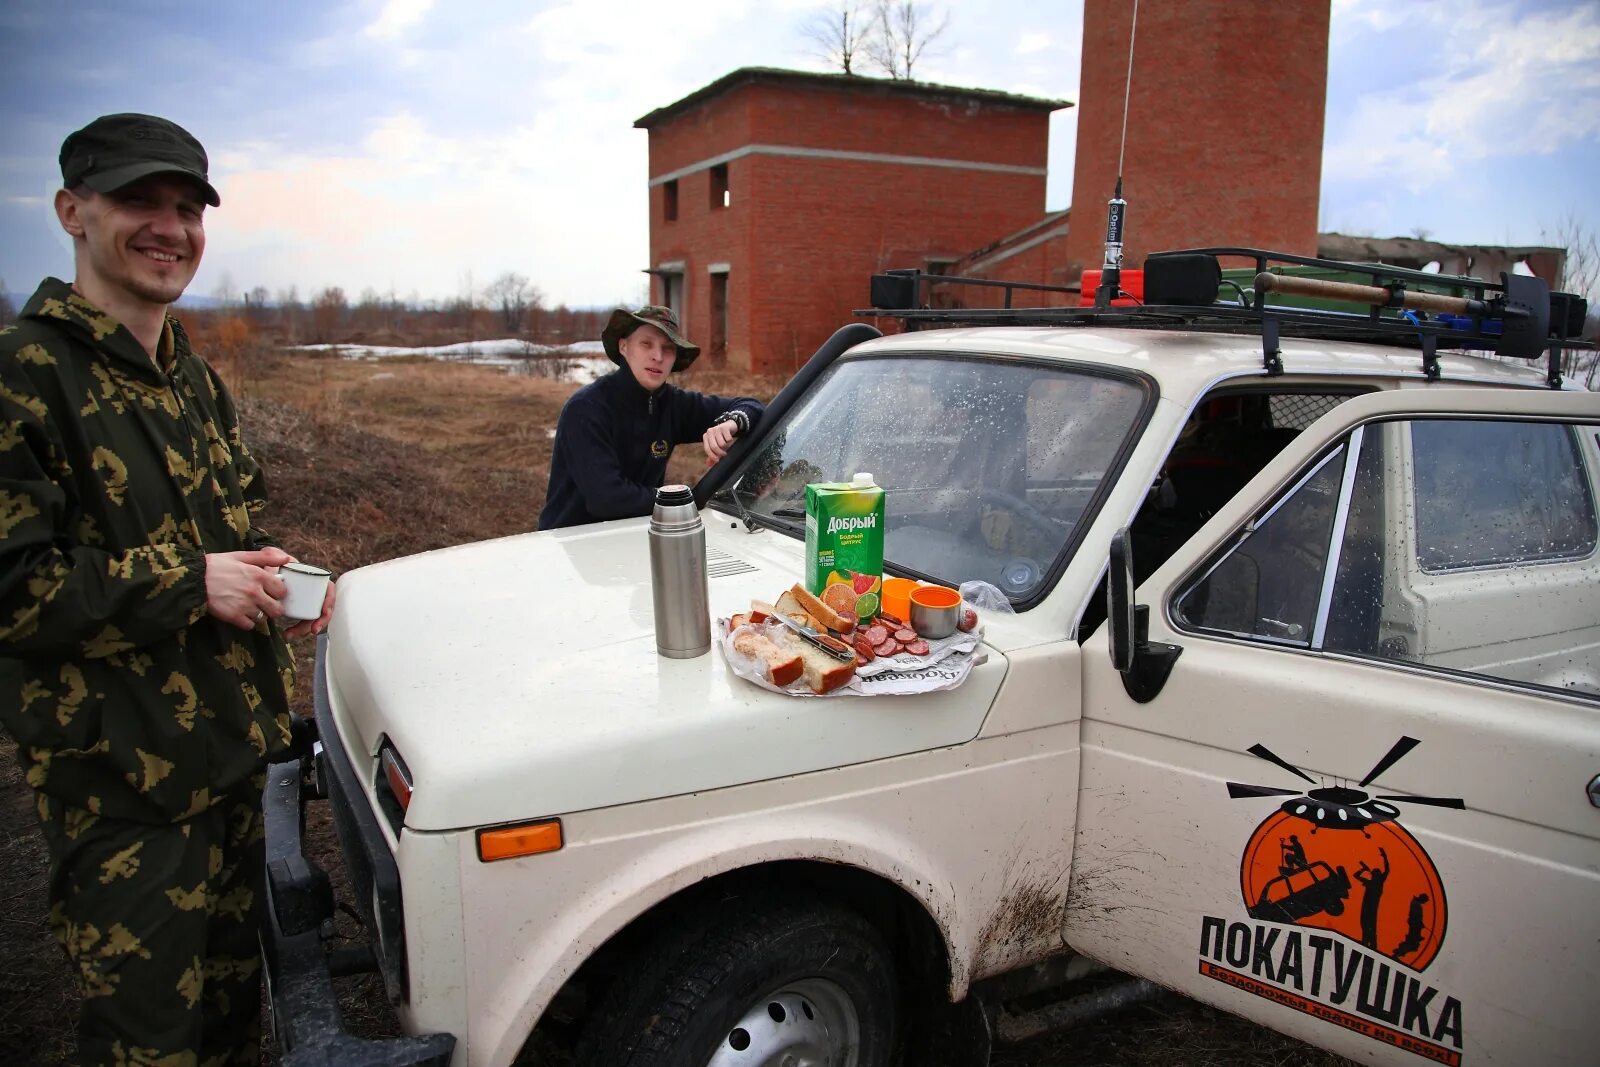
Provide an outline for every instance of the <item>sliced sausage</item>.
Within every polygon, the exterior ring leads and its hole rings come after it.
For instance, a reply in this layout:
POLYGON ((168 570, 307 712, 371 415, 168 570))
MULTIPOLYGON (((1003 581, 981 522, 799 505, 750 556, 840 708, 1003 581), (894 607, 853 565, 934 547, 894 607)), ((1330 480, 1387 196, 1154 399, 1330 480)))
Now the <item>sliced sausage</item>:
POLYGON ((917 656, 926 656, 929 651, 929 646, 926 640, 917 639, 907 643, 905 649, 907 653, 917 656))
POLYGON ((912 629, 908 627, 896 631, 893 635, 895 639, 903 644, 918 639, 918 634, 912 629))
POLYGON ((874 623, 867 630, 865 636, 870 643, 875 646, 883 643, 888 637, 890 633, 887 627, 879 623, 874 623))
POLYGON ((854 647, 858 656, 858 662, 863 656, 865 660, 858 665, 862 665, 873 660, 876 654, 873 645, 864 633, 856 633, 854 640, 854 647))

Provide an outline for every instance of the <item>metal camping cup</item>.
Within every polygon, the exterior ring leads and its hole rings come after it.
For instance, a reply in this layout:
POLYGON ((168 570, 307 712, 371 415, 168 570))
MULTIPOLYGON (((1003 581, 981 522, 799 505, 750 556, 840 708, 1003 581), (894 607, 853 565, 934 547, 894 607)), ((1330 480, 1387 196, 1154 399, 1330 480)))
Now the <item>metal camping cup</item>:
POLYGON ((289 562, 278 568, 278 577, 286 584, 287 592, 282 602, 285 608, 284 619, 295 621, 315 620, 321 616, 327 587, 331 577, 331 571, 313 565, 297 562, 289 562))
POLYGON ((923 585, 912 591, 909 598, 910 606, 909 610, 911 627, 921 636, 928 639, 941 639, 951 636, 956 630, 961 616, 962 598, 956 590, 934 585, 923 585))
POLYGON ((657 650, 661 656, 680 659, 694 658, 709 652, 711 642, 704 527, 688 486, 669 485, 658 488, 648 534, 657 650))

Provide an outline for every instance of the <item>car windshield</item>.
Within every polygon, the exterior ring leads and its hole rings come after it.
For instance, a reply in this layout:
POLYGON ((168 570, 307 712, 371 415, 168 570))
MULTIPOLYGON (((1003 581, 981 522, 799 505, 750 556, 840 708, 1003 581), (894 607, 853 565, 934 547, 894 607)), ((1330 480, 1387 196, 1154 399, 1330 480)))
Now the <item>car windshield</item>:
POLYGON ((797 536, 803 536, 807 483, 848 481, 856 472, 870 472, 885 492, 885 557, 890 569, 950 585, 978 579, 997 586, 1016 604, 1040 596, 1138 419, 1147 390, 1139 379, 1011 360, 897 355, 891 358, 846 359, 832 366, 755 449, 715 499, 797 536))

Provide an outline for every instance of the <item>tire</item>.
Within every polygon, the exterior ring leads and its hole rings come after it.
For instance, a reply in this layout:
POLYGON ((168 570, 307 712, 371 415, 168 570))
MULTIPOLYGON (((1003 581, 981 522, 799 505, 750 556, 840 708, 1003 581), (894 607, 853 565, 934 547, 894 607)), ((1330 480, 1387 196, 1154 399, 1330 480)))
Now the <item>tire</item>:
POLYGON ((632 957, 637 965, 620 972, 597 1004, 576 1050, 575 1063, 588 1067, 888 1067, 895 1044, 898 992, 893 956, 883 938, 857 913, 835 906, 744 898, 656 937, 632 957))

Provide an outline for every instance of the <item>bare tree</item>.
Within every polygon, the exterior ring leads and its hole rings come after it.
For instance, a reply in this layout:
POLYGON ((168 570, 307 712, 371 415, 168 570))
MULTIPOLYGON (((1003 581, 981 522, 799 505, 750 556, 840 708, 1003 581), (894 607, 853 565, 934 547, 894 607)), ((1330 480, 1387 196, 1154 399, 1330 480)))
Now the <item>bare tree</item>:
MULTIPOLYGON (((1575 215, 1568 213, 1552 231, 1546 231, 1541 238, 1545 243, 1564 248, 1566 253, 1563 275, 1559 281, 1561 290, 1585 297, 1593 310, 1600 302, 1600 235, 1575 215)), ((1579 383, 1593 391, 1600 382, 1600 353, 1581 351, 1567 351, 1563 359, 1563 376, 1579 383)), ((1582 332, 1586 339, 1594 340, 1600 331, 1600 324, 1592 309, 1582 332)))
POLYGON ((303 309, 295 286, 291 285, 286 289, 279 290, 276 300, 278 324, 286 341, 291 345, 299 343, 303 309))
POLYGON ((312 307, 312 329, 314 341, 323 342, 331 341, 343 328, 348 309, 346 298, 341 287, 327 287, 315 297, 312 307))
POLYGON ((800 32, 810 43, 812 54, 841 69, 845 75, 854 75, 857 57, 863 55, 876 25, 875 11, 851 0, 837 0, 833 6, 813 13, 802 22, 800 32))
POLYGON ((491 308, 499 312, 504 329, 513 333, 519 333, 523 330, 528 310, 540 302, 540 295, 537 289, 533 288, 525 276, 514 272, 505 272, 484 289, 485 300, 491 308))
POLYGON ((949 12, 936 13, 918 0, 874 0, 872 32, 865 45, 865 54, 892 79, 914 80, 914 67, 949 26, 949 12))
POLYGON ((9 325, 15 320, 16 312, 6 290, 4 279, 0 279, 0 328, 9 325))
POLYGON ((239 292, 233 280, 230 272, 224 271, 212 295, 218 306, 226 309, 234 307, 239 302, 239 292))

